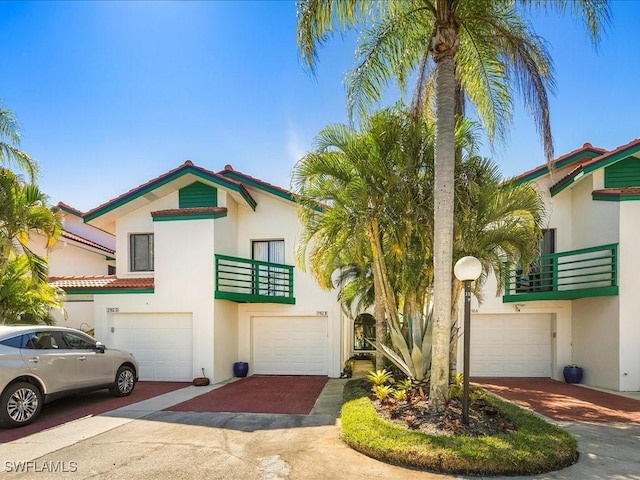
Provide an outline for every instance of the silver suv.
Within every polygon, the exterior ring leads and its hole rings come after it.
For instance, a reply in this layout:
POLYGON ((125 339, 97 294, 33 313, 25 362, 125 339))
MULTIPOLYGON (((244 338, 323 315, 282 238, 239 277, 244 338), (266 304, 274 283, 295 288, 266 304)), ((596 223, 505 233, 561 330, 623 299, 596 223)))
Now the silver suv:
POLYGON ((0 424, 15 427, 27 425, 37 417, 43 404, 65 395, 106 388, 115 396, 127 396, 132 392, 138 379, 138 364, 131 353, 107 348, 85 333, 71 328, 38 325, 24 326, 0 325, 0 413, 0 424))

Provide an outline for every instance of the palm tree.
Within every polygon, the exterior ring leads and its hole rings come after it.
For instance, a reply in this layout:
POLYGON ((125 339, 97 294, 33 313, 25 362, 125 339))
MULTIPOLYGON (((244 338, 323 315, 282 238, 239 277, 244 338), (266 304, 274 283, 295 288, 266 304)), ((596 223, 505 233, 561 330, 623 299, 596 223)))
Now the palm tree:
POLYGON ((23 170, 29 175, 30 179, 34 179, 37 175, 38 169, 36 162, 27 154, 19 149, 20 142, 19 125, 13 113, 3 107, 0 101, 0 164, 7 166, 13 164, 23 170))
POLYGON ((429 174, 433 149, 433 134, 424 122, 418 122, 400 109, 391 108, 379 112, 363 124, 362 133, 346 125, 330 125, 316 137, 316 150, 302 158, 294 168, 293 177, 294 188, 299 195, 300 217, 306 229, 299 244, 298 264, 302 266, 308 263, 313 274, 324 288, 334 287, 332 276, 345 268, 359 271, 359 281, 369 274, 369 280, 361 283, 365 291, 373 282, 376 324, 376 343, 380 348, 386 329, 385 314, 389 324, 401 330, 401 315, 414 316, 423 311, 424 297, 429 274, 423 270, 427 264, 429 242, 420 236, 429 235, 428 219, 417 206, 429 204, 428 198, 423 198, 427 183, 423 178, 429 174))
POLYGON ((16 174, 5 168, 0 168, 0 263, 9 259, 14 255, 24 255, 30 266, 31 273, 34 279, 44 283, 48 278, 48 264, 46 259, 34 253, 28 246, 29 236, 34 231, 47 237, 47 248, 53 245, 61 232, 61 224, 56 211, 47 205, 47 198, 35 184, 26 183, 16 174))
POLYGON ((464 112, 462 94, 471 101, 490 139, 501 138, 509 124, 514 86, 533 116, 542 137, 546 158, 550 161, 554 155, 549 116, 547 92, 553 85, 551 61, 542 39, 535 34, 522 15, 534 5, 563 13, 569 8, 574 16, 584 20, 594 44, 611 15, 606 0, 520 0, 406 0, 402 1, 342 0, 303 0, 298 3, 298 43, 303 60, 313 69, 317 58, 317 49, 334 30, 344 31, 363 22, 370 25, 361 35, 357 52, 358 65, 347 77, 348 110, 363 112, 373 102, 379 100, 384 87, 394 78, 403 89, 412 73, 417 72, 418 81, 414 98, 414 109, 424 112, 427 91, 434 91, 436 124, 435 134, 434 227, 434 289, 433 363, 431 376, 430 407, 434 412, 443 410, 448 383, 453 242, 455 144, 454 140, 455 114, 464 112))

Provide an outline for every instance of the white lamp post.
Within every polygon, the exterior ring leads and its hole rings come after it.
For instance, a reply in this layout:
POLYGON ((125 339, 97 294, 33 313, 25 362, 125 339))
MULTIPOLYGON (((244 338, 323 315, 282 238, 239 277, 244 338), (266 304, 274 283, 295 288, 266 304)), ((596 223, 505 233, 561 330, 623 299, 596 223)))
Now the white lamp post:
POLYGON ((457 279, 464 283, 464 345, 463 376, 463 423, 468 426, 469 420, 469 377, 470 337, 471 290, 471 282, 476 280, 480 275, 482 271, 482 266, 479 260, 472 256, 466 256, 459 259, 454 266, 454 273, 457 279))

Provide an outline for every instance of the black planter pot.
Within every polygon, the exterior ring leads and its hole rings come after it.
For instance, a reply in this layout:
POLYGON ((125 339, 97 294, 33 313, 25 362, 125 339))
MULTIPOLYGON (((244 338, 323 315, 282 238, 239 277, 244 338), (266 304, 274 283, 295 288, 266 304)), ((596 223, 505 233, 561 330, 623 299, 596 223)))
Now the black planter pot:
POLYGON ((581 382, 583 375, 583 369, 580 367, 575 367, 565 366, 563 370, 563 375, 566 383, 577 384, 581 382))
POLYGON ((240 378, 246 377, 248 373, 249 364, 246 362, 238 362, 234 363, 233 368, 234 376, 240 378))

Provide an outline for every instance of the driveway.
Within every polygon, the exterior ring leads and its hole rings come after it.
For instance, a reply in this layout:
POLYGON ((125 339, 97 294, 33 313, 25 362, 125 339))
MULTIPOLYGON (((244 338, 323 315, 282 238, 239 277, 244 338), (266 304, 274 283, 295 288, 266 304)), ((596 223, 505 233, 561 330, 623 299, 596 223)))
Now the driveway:
MULTIPOLYGON (((0 468, 12 472, 8 478, 34 478, 34 473, 39 470, 38 478, 181 479, 204 478, 250 480, 272 480, 341 478, 359 480, 399 478, 409 480, 459 479, 465 477, 439 475, 405 469, 375 461, 348 448, 340 439, 339 423, 336 419, 340 406, 343 380, 330 379, 309 415, 206 413, 166 411, 170 406, 187 401, 219 386, 185 388, 101 415, 81 420, 0 446, 0 456, 4 463, 0 468), (42 472, 53 466, 70 472, 66 474, 42 472), (16 473, 18 462, 22 462, 23 473, 16 473)), ((640 460, 639 453, 640 425, 627 423, 558 422, 578 438, 580 455, 578 463, 561 471, 524 478, 542 480, 640 480, 640 460)))
POLYGON ((165 382, 138 382, 132 394, 126 397, 112 397, 107 389, 63 398, 44 405, 38 418, 30 425, 19 428, 0 428, 0 443, 8 442, 85 417, 97 415, 145 400, 171 391, 189 386, 191 383, 165 382))

